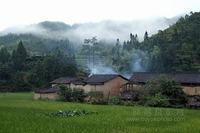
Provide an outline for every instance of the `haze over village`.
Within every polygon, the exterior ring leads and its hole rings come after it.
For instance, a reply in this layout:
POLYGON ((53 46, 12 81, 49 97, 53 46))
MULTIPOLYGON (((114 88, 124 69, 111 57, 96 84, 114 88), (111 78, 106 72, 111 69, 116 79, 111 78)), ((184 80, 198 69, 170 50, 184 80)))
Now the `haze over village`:
POLYGON ((129 133, 142 132, 192 132, 196 133, 200 132, 200 115, 199 111, 200 105, 200 1, 194 0, 151 0, 147 1, 143 0, 86 0, 82 1, 78 0, 18 0, 14 1, 8 0, 2 0, 0 6, 0 120, 0 132, 34 133, 65 132, 75 133, 94 132, 102 133, 121 132, 129 133))

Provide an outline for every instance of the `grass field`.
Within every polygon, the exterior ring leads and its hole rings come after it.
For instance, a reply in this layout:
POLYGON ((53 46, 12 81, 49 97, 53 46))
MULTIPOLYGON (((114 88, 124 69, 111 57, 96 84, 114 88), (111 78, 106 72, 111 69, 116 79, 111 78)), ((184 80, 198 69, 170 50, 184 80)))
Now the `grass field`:
POLYGON ((140 107, 101 105, 94 105, 73 103, 69 103, 53 101, 38 101, 32 100, 32 93, 0 93, 0 132, 4 133, 65 133, 69 132, 70 133, 120 133, 153 132, 175 132, 200 133, 200 110, 178 109, 160 108, 140 107), (98 112, 98 114, 93 114, 85 116, 81 116, 65 118, 50 117, 44 114, 52 112, 65 109, 85 109, 85 110, 98 112))

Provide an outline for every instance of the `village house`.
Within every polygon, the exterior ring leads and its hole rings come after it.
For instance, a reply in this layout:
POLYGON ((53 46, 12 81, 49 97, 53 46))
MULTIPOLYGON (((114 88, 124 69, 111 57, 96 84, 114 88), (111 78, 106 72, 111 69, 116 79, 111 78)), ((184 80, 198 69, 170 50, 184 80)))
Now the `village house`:
POLYGON ((75 77, 63 77, 56 79, 51 82, 50 81, 51 87, 47 89, 39 89, 34 92, 34 99, 40 99, 55 100, 59 99, 59 85, 63 85, 69 87, 71 87, 72 82, 77 83, 79 82, 77 81, 81 80, 75 77))
POLYGON ((137 89, 141 86, 147 83, 147 81, 151 80, 155 78, 156 78, 161 75, 165 75, 172 79, 173 79, 177 82, 180 83, 183 88, 183 90, 187 95, 192 96, 200 96, 200 73, 196 72, 198 73, 159 73, 141 72, 136 72, 138 73, 134 73, 130 79, 130 81, 126 84, 125 84, 123 88, 124 90, 128 90, 133 89, 131 90, 137 89))
POLYGON ((53 86, 51 87, 62 85, 69 87, 71 87, 72 82, 76 83, 74 82, 80 81, 80 79, 76 77, 61 77, 59 78, 54 80, 49 83, 53 86))
MULTIPOLYGON (((73 89, 76 88, 83 89, 85 93, 94 92, 102 92, 105 99, 106 98, 107 98, 115 96, 120 96, 120 93, 125 90, 129 92, 128 90, 136 90, 141 89, 139 88, 148 82, 148 81, 153 79, 156 78, 161 75, 165 75, 178 82, 182 85, 183 89, 183 90, 187 95, 191 97, 196 96, 200 96, 200 73, 167 73, 169 74, 163 73, 164 74, 159 73, 139 72, 135 73, 134 73, 132 77, 128 80, 122 76, 121 75, 113 74, 96 74, 89 77, 81 80, 81 79, 74 77, 63 77, 53 80, 55 81, 50 82, 53 86, 49 89, 44 89, 35 91, 34 98, 35 99, 47 99, 54 100, 59 98, 59 93, 58 95, 59 90, 58 86, 60 85, 64 85, 73 89)), ((130 94, 127 93, 127 98, 130 94)))
POLYGON ((67 77, 59 78, 51 82, 52 86, 52 87, 60 85, 65 85, 73 89, 76 88, 83 89, 85 93, 92 92, 90 91, 102 92, 104 96, 104 97, 115 96, 119 96, 121 87, 128 82, 128 79, 127 79, 120 75, 114 74, 94 74, 87 78, 86 78, 83 80, 77 78, 71 77, 67 77))
POLYGON ((63 77, 56 79, 51 82, 50 82, 52 87, 59 86, 59 85, 63 85, 72 89, 76 88, 83 89, 86 84, 84 81, 84 79, 82 79, 75 77, 63 77))
POLYGON ((56 79, 51 82, 51 88, 50 89, 42 90, 35 91, 35 95, 34 98, 37 99, 51 99, 57 98, 57 93, 58 95, 57 89, 55 90, 52 88, 57 88, 59 85, 63 85, 68 87, 72 89, 79 88, 79 89, 83 89, 85 93, 92 92, 102 92, 104 98, 108 98, 114 96, 119 96, 123 85, 127 83, 128 83, 128 79, 120 75, 114 74, 96 74, 81 80, 81 79, 74 77, 63 77, 56 79), (54 98, 53 97, 54 95, 54 98))
POLYGON ((34 93, 34 98, 35 100, 39 99, 48 100, 55 100, 59 99, 59 93, 58 95, 59 91, 59 88, 53 87, 54 88, 42 89, 36 90, 34 93))
POLYGON ((84 87, 83 88, 86 93, 88 92, 95 91, 102 92, 104 97, 104 98, 108 98, 114 96, 119 96, 123 85, 127 83, 128 81, 129 80, 120 75, 114 74, 96 74, 91 76, 84 81, 86 83, 84 87))

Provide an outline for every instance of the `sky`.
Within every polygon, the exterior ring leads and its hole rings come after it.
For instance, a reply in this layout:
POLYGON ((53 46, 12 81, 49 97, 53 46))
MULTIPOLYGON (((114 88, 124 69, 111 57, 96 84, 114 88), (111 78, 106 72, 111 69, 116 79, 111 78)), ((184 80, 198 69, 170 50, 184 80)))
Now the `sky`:
POLYGON ((200 0, 0 0, 0 30, 6 29, 6 28, 19 25, 26 25, 36 23, 47 20, 50 21, 62 21, 68 24, 80 23, 91 22, 97 22, 106 20, 128 21, 133 20, 144 19, 160 17, 165 17, 170 18, 179 15, 187 13, 191 11, 200 11, 200 0))

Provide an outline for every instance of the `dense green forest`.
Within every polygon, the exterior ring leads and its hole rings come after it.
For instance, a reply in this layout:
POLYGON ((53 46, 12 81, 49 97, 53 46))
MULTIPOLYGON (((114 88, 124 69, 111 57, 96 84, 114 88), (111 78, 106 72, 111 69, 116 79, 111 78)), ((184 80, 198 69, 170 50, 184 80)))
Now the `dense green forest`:
POLYGON ((49 53, 45 55, 41 56, 30 56, 25 47, 24 46, 22 41, 19 41, 19 42, 16 49, 15 49, 10 53, 7 49, 6 47, 1 48, 0 53, 0 87, 1 91, 28 91, 38 87, 44 87, 48 86, 49 82, 56 78, 67 75, 70 76, 80 76, 86 74, 81 71, 77 69, 77 65, 75 61, 75 57, 74 56, 69 54, 65 54, 59 47, 53 50, 49 53))
MULTIPOLYGON (((57 40, 47 38, 43 38, 32 34, 11 34, 0 36, 0 84, 1 88, 5 88, 6 85, 9 88, 32 88, 48 86, 49 81, 59 77, 68 75, 75 76, 73 75, 83 76, 90 73, 93 69, 100 70, 99 66, 102 66, 104 72, 108 73, 112 73, 114 72, 123 74, 130 73, 137 71, 165 72, 190 71, 200 72, 200 12, 190 13, 191 14, 180 18, 175 24, 170 26, 170 27, 151 36, 148 35, 148 31, 144 33, 144 37, 143 41, 139 41, 137 33, 130 34, 130 40, 121 41, 120 38, 116 40, 116 43, 107 42, 102 40, 98 40, 98 36, 83 40, 82 45, 75 45, 67 39, 61 40, 57 39, 57 40), (106 68, 110 68, 108 72, 106 68)), ((51 25, 47 26, 51 28, 51 25)), ((61 26, 56 28, 62 28, 61 26)))
MULTIPOLYGON (((148 32, 144 32, 144 40, 141 42, 139 42, 137 34, 130 34, 130 40, 124 41, 122 44, 118 38, 115 45, 111 48, 107 45, 102 45, 102 42, 97 43, 97 39, 93 42, 94 39, 90 39, 90 45, 83 45, 82 49, 80 53, 87 56, 92 55, 96 58, 101 57, 105 62, 108 66, 112 66, 115 71, 123 73, 124 72, 144 71, 159 72, 164 72, 187 71, 200 71, 200 12, 191 13, 191 14, 181 18, 173 25, 166 29, 162 31, 161 30, 156 34, 150 37, 148 36, 148 32)), ((88 43, 88 41, 85 42, 88 43)))
POLYGON ((10 50, 12 50, 16 48, 17 46, 17 42, 21 40, 23 40, 23 42, 28 52, 32 55, 44 55, 48 53, 52 50, 58 47, 59 47, 64 50, 66 50, 69 54, 69 52, 73 54, 74 50, 73 49, 72 43, 70 43, 68 39, 58 40, 46 38, 41 37, 36 35, 30 34, 14 34, 10 33, 10 34, 2 36, 0 36, 0 46, 5 46, 10 50))
POLYGON ((176 24, 171 26, 167 29, 163 31, 159 31, 158 34, 154 35, 148 39, 145 39, 143 43, 142 44, 141 49, 147 51, 148 54, 150 59, 149 62, 149 71, 200 71, 200 17, 200 13, 192 13, 191 11, 191 15, 186 15, 185 17, 181 17, 177 22, 176 24))

